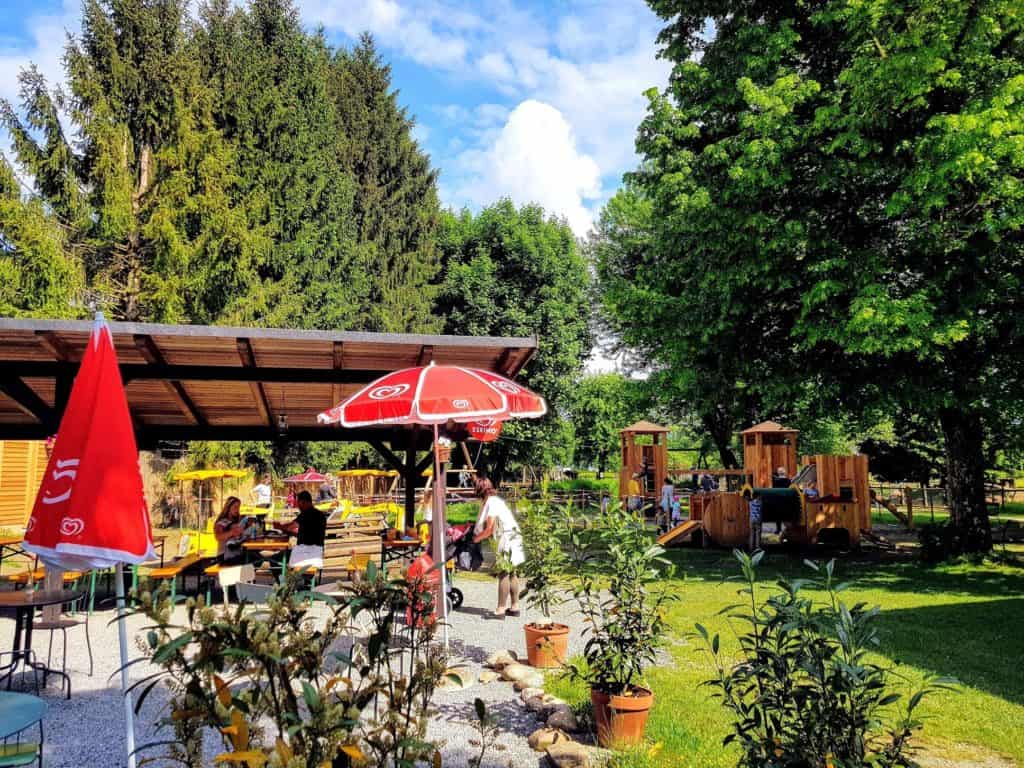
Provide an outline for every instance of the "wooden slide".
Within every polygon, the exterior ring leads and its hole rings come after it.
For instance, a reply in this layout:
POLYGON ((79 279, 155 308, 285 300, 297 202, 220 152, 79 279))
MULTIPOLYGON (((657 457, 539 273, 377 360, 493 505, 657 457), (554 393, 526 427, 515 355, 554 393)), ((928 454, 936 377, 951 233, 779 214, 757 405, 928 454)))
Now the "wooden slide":
POLYGON ((663 546, 677 541, 680 539, 690 536, 701 528, 702 524, 700 520, 687 520, 676 526, 667 532, 658 537, 657 541, 658 545, 663 546))
POLYGON ((912 528, 912 523, 908 520, 908 516, 894 504, 892 502, 879 498, 873 488, 870 492, 871 500, 888 511, 899 520, 902 524, 908 528, 912 528))

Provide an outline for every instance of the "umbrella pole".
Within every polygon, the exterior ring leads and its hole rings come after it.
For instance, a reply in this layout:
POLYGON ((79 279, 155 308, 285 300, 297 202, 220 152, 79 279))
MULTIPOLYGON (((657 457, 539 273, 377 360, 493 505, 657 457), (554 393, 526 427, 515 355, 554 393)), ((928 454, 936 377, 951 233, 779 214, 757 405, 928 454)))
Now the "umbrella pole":
POLYGON ((440 566, 440 612, 442 624, 442 633, 444 646, 446 653, 449 646, 447 603, 445 548, 446 512, 445 485, 438 447, 439 430, 438 425, 434 423, 434 484, 433 491, 434 504, 432 542, 432 555, 434 562, 440 566))
POLYGON ((136 768, 134 718, 134 714, 131 694, 129 690, 129 682, 126 622, 125 596, 123 567, 121 563, 116 564, 116 597, 121 668, 121 686, 124 700, 126 723, 126 734, 127 764, 128 768, 136 768))

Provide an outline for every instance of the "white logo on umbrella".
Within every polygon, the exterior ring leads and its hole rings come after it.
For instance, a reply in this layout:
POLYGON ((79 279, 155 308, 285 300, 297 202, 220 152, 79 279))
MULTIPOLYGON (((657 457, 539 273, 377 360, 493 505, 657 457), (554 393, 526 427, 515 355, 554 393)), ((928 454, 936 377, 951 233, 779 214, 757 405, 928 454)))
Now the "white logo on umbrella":
POLYGON ((34 528, 36 524, 36 519, 34 516, 30 516, 26 525, 26 534, 31 533, 34 528))
POLYGON ((457 399, 452 401, 453 407, 460 410, 464 410, 470 408, 470 401, 463 399, 457 399))
POLYGON ((512 383, 507 381, 498 381, 493 385, 497 388, 505 392, 515 395, 520 394, 522 390, 519 387, 512 383))
POLYGON ((60 528, 61 534, 65 536, 76 536, 83 532, 85 527, 85 523, 83 519, 66 517, 61 519, 60 528))
POLYGON ((410 388, 408 384, 398 384, 396 385, 387 385, 378 387, 370 391, 368 395, 371 399, 380 400, 389 399, 406 393, 410 388))

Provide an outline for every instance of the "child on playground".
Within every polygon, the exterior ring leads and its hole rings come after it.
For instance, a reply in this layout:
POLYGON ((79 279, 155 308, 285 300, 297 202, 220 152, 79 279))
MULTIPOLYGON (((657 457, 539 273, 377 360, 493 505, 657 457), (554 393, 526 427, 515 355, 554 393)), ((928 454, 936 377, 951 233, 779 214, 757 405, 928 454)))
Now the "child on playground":
POLYGON ((749 509, 749 525, 750 531, 749 546, 749 550, 753 552, 761 548, 762 526, 762 500, 756 496, 749 499, 748 503, 749 509))

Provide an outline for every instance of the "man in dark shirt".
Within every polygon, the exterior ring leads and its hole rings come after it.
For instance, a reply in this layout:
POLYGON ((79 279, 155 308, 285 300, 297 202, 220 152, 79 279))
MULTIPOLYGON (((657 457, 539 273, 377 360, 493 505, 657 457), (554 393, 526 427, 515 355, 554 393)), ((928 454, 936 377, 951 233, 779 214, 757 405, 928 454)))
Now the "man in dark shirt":
POLYGON ((313 505, 312 496, 308 491, 302 491, 296 495, 296 504, 299 510, 297 517, 292 522, 275 522, 274 527, 283 532, 296 536, 296 543, 289 561, 291 567, 307 566, 312 567, 322 567, 322 558, 326 527, 326 516, 313 505))

